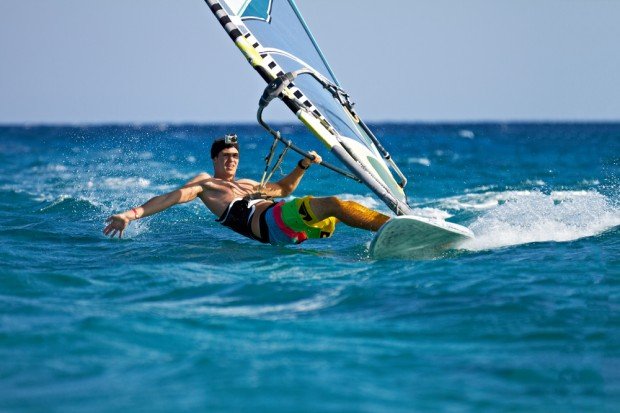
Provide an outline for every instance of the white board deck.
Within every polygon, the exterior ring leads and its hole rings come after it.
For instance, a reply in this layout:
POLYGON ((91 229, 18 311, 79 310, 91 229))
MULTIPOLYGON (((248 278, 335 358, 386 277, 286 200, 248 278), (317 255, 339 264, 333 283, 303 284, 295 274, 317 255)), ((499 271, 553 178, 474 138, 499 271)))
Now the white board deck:
POLYGON ((405 215, 391 218, 376 234, 370 246, 370 256, 375 259, 394 258, 427 259, 439 257, 445 250, 453 249, 466 240, 475 238, 473 232, 466 227, 439 219, 405 215))

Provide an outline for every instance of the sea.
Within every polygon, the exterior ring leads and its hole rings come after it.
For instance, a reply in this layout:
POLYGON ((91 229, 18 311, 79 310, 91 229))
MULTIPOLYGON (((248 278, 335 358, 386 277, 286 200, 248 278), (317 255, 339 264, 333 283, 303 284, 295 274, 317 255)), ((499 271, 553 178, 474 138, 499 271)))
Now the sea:
MULTIPOLYGON (((368 248, 374 234, 340 225, 333 237, 284 247, 259 244, 222 227, 198 200, 132 223, 121 240, 104 237, 105 218, 177 188, 201 172, 213 172, 208 150, 214 137, 233 132, 239 135, 241 156, 238 176, 260 180, 272 138, 254 125, 200 125, 0 126, 0 412, 620 412, 620 123, 528 123, 418 124, 378 123, 371 126, 408 178, 407 199, 417 215, 442 218, 471 228, 477 238, 434 259, 371 259, 368 248)), ((315 165, 306 174, 294 195, 336 196, 390 212, 365 186, 315 165)), ((302 126, 277 125, 284 137, 337 163, 302 126)), ((301 158, 290 150, 272 180, 281 179, 301 158)))

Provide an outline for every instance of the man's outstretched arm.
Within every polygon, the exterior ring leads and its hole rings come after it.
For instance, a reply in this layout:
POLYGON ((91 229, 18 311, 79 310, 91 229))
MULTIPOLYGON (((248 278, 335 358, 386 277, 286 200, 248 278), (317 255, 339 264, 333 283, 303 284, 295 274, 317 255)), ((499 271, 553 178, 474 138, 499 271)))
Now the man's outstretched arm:
POLYGON ((144 204, 140 206, 109 217, 106 221, 109 224, 104 228, 103 232, 106 236, 109 235, 113 238, 118 233, 119 238, 121 238, 125 229, 131 221, 161 212, 177 204, 188 202, 194 199, 203 191, 203 187, 199 184, 190 181, 191 183, 181 188, 166 194, 157 196, 151 199, 144 204))

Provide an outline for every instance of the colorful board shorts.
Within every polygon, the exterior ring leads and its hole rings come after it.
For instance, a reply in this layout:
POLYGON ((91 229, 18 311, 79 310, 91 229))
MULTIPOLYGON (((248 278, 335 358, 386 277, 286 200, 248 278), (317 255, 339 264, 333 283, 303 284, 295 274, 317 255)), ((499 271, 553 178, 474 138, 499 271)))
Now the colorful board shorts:
POLYGON ((312 196, 307 196, 302 198, 296 198, 290 201, 281 201, 266 211, 265 218, 268 228, 270 244, 275 245, 298 244, 308 239, 324 238, 332 236, 337 222, 337 218, 331 217, 322 220, 318 220, 311 208, 309 202, 312 196))

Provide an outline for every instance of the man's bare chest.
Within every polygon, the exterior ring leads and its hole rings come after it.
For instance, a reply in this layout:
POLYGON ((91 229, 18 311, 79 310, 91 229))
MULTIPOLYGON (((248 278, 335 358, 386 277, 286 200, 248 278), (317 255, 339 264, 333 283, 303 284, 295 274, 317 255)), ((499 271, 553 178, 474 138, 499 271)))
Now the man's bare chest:
POLYGON ((242 197, 251 194, 256 190, 255 186, 252 182, 242 181, 234 181, 214 180, 207 183, 205 188, 207 192, 211 192, 216 196, 223 196, 230 195, 234 197, 242 197))

